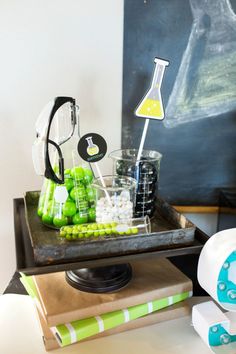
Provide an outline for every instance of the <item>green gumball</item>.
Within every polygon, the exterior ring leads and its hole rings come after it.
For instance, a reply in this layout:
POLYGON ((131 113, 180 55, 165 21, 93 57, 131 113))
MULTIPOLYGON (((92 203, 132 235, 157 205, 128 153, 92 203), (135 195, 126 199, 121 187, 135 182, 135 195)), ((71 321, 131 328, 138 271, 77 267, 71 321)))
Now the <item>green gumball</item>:
POLYGON ((78 207, 78 208, 80 212, 85 212, 83 213, 87 212, 88 204, 89 203, 85 200, 81 200, 80 202, 79 200, 78 207))
POLYGON ((74 179, 79 181, 83 180, 84 176, 84 171, 82 167, 81 166, 77 166, 71 169, 71 175, 74 179))
POLYGON ((58 227, 59 228, 63 226, 66 226, 68 224, 68 220, 66 216, 62 215, 59 217, 60 216, 56 216, 53 218, 53 222, 54 226, 58 227))
POLYGON ((53 216, 48 213, 44 213, 42 216, 42 222, 46 224, 50 224, 49 225, 53 223, 53 216))
POLYGON ((85 213, 76 213, 73 217, 72 221, 73 221, 74 224, 83 224, 88 222, 88 215, 85 213))
POLYGON ((93 173, 90 169, 86 168, 84 168, 84 180, 86 184, 90 184, 93 180, 93 173))
POLYGON ((46 208, 49 214, 53 214, 54 207, 54 203, 55 204, 53 200, 49 200, 46 206, 46 208))
POLYGON ((53 198, 56 184, 52 181, 50 180, 48 183, 45 195, 45 201, 46 201, 53 198))
POLYGON ((42 208, 38 208, 37 211, 37 215, 40 217, 42 217, 43 213, 43 209, 42 208))
POLYGON ((70 193, 70 197, 74 200, 80 200, 85 198, 86 197, 86 193, 85 189, 83 185, 79 185, 79 186, 73 188, 70 193))
POLYGON ((77 210, 76 206, 74 202, 66 202, 63 206, 63 215, 69 217, 71 217, 76 214, 76 210, 77 210))
POLYGON ((86 190, 87 200, 91 203, 93 203, 95 199, 96 195, 95 189, 93 187, 89 186, 87 186, 86 190))
POLYGON ((88 211, 88 221, 90 222, 94 222, 96 219, 96 213, 95 208, 89 208, 88 211))
POLYGON ((65 178, 65 185, 67 189, 67 191, 69 191, 74 187, 74 183, 72 178, 65 178))
POLYGON ((65 178, 70 178, 71 176, 71 170, 70 169, 66 169, 65 168, 64 173, 65 178))

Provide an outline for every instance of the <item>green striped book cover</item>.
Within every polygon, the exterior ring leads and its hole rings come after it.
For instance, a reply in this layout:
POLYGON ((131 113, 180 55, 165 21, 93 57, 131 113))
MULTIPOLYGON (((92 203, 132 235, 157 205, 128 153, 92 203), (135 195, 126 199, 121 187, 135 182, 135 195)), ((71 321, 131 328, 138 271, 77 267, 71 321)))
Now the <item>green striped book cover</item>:
MULTIPOLYGON (((192 296, 192 291, 188 291, 182 293, 156 300, 124 309, 103 314, 102 315, 76 321, 51 327, 51 329, 60 346, 63 347, 80 341, 84 339, 102 332, 116 327, 125 323, 147 315, 182 301, 192 296)), ((39 301, 37 291, 32 277, 21 274, 21 281, 29 295, 33 298, 38 306, 39 301)))

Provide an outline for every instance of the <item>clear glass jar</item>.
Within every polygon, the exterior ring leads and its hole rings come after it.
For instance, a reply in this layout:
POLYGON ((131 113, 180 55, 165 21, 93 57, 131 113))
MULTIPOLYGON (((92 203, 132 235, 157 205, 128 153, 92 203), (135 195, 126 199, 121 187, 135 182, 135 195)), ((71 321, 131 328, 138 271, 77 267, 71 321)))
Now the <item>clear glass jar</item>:
POLYGON ((37 212, 43 224, 50 227, 59 228, 66 225, 81 224, 95 221, 95 195, 94 190, 91 186, 94 176, 92 171, 88 163, 81 161, 76 152, 72 150, 72 157, 70 160, 70 165, 67 163, 66 167, 71 167, 64 169, 64 184, 58 184, 49 179, 45 178, 40 195, 37 212), (58 191, 59 193, 59 199, 58 196, 58 191))
POLYGON ((136 199, 136 188, 137 184, 136 180, 130 177, 124 176, 113 175, 105 176, 104 175, 103 179, 97 177, 92 184, 93 189, 94 187, 96 198, 96 222, 100 223, 103 222, 126 222, 133 218, 135 201, 136 199))
POLYGON ((137 160, 138 150, 136 149, 123 149, 114 151, 109 155, 113 160, 113 174, 128 176, 134 178, 137 182, 137 189, 135 209, 134 217, 142 217, 146 215, 150 217, 154 216, 155 208, 155 201, 158 191, 160 164, 162 156, 159 152, 155 151, 147 150, 143 150, 141 158, 138 162, 137 160))

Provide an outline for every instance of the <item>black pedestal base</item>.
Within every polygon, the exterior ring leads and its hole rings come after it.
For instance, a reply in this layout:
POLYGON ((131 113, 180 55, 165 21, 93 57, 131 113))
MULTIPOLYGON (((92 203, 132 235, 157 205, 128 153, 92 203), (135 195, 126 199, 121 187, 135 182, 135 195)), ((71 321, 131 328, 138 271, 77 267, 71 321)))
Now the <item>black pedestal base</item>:
POLYGON ((103 267, 91 268, 86 268, 80 269, 73 271, 66 271, 66 281, 72 286, 77 289, 85 292, 98 293, 109 293, 117 291, 122 289, 128 284, 132 277, 132 269, 130 264, 123 264, 119 265, 115 265, 103 267))

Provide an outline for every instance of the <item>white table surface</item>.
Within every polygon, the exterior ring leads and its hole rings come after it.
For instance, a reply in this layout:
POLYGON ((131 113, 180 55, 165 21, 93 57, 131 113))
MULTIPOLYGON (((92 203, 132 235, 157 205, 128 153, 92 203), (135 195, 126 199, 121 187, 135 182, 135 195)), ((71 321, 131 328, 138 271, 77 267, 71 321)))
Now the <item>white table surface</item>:
POLYGON ((35 308, 30 296, 9 294, 0 296, 0 354, 43 354, 47 353, 66 354, 90 354, 94 353, 99 354, 159 354, 180 354, 184 353, 189 354, 207 354, 212 353, 208 347, 203 342, 191 325, 191 318, 190 316, 157 324, 134 330, 77 344, 64 348, 46 352, 43 344, 41 330, 39 325, 35 308))

